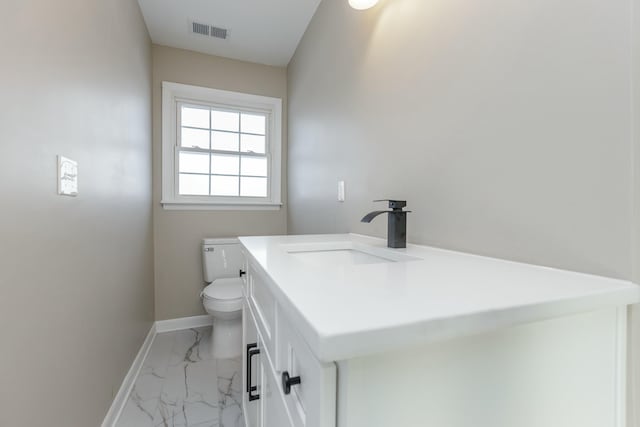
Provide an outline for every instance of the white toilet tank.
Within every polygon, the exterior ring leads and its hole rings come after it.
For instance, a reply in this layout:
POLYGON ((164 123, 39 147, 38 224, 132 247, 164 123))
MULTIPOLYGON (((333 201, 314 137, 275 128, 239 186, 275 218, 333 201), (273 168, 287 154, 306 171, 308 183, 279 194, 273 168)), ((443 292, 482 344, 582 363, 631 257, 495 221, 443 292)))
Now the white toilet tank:
POLYGON ((232 238, 203 239, 202 245, 203 267, 204 279, 206 283, 212 283, 215 279, 224 278, 235 278, 239 277, 239 272, 242 267, 243 261, 243 257, 238 239, 232 238))

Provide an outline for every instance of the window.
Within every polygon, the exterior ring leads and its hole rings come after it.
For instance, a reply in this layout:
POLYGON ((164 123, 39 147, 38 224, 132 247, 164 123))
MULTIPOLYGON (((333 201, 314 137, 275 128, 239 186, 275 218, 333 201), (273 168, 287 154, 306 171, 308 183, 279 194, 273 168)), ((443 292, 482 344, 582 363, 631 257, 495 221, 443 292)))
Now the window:
POLYGON ((280 99, 178 84, 163 81, 163 151, 162 204, 167 209, 278 209, 280 205, 281 133, 281 103, 280 99))
POLYGON ((268 118, 266 113, 260 112, 200 105, 178 102, 178 142, 177 146, 178 196, 218 196, 268 198, 268 170, 269 158, 266 123, 268 118))

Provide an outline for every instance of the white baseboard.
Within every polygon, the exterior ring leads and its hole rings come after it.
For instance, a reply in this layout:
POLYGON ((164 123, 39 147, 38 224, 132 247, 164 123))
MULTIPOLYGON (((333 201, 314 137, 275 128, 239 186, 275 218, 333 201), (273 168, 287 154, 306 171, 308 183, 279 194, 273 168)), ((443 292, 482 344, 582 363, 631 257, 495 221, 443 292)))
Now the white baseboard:
POLYGON ((157 321, 155 324, 157 333, 167 332, 187 329, 199 327, 210 326, 212 325, 213 321, 212 317, 208 315, 197 316, 157 321))
POLYGON ((129 395, 133 387, 153 342, 156 335, 156 324, 154 323, 151 327, 141 347, 123 381, 102 423, 102 427, 114 427, 117 421, 126 404, 129 395))
POLYGON ((175 319, 156 321, 151 327, 147 336, 123 381, 101 426, 104 427, 113 427, 119 418, 127 402, 130 393, 134 385, 155 338, 158 333, 168 332, 212 325, 212 317, 208 315, 197 316, 175 319))

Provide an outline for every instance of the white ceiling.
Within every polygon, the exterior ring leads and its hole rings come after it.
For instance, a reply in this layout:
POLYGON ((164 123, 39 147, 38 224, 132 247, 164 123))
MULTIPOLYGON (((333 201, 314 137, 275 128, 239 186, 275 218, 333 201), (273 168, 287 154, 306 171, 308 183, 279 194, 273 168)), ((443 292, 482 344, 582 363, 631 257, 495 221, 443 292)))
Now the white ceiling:
POLYGON ((224 57, 277 66, 287 66, 317 7, 321 0, 138 0, 152 40, 155 44, 186 49, 224 57), (191 33, 191 21, 198 22, 228 29, 229 35, 227 41, 191 33))

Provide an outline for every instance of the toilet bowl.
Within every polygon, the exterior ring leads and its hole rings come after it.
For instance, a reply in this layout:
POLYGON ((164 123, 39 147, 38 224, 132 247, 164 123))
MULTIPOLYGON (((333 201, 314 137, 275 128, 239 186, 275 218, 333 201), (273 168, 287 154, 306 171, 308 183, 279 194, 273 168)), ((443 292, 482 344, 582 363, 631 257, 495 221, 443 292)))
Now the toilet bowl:
POLYGON ((219 359, 235 358, 241 356, 242 338, 242 282, 238 275, 243 261, 239 243, 236 239, 204 239, 203 244, 203 270, 205 278, 205 282, 210 283, 201 293, 204 308, 213 319, 211 343, 211 351, 214 358, 219 359))

